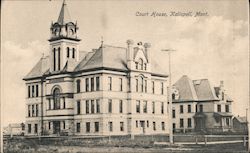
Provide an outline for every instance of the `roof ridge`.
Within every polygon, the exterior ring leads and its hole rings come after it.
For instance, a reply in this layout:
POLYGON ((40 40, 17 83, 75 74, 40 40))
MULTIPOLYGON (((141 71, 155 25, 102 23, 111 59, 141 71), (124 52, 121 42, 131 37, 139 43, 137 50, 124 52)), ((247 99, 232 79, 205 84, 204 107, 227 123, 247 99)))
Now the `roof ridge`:
POLYGON ((125 47, 116 46, 104 44, 103 47, 112 47, 117 48, 128 49, 125 47))

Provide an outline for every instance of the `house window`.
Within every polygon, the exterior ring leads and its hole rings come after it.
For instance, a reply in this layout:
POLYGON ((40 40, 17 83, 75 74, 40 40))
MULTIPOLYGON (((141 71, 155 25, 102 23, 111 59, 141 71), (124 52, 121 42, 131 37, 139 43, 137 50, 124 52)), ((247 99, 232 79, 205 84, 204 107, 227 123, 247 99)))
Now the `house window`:
POLYGON ((50 131, 51 128, 51 122, 48 122, 48 127, 50 131))
POLYGON ((89 90, 89 78, 86 78, 85 81, 85 89, 87 93, 89 90))
POLYGON ((65 121, 62 121, 63 127, 64 130, 66 127, 65 121))
POLYGON ((38 104, 36 104, 35 106, 36 110, 35 108, 36 112, 36 116, 38 116, 38 104))
POLYGON ((226 125, 229 126, 230 126, 230 119, 228 118, 226 118, 226 125))
POLYGON ((112 100, 110 98, 108 101, 108 112, 111 113, 112 113, 112 100))
POLYGON ((154 95, 155 91, 155 84, 153 80, 152 82, 152 92, 154 95))
POLYGON ((108 88, 111 92, 112 88, 112 77, 108 77, 108 87, 110 88, 108 88))
POLYGON ((199 111, 202 112, 203 112, 203 105, 199 105, 199 111))
POLYGON ((183 128, 184 126, 184 122, 183 118, 180 118, 180 128, 183 128))
POLYGON ((113 123, 111 122, 108 123, 109 127, 109 131, 112 132, 113 130, 113 123))
POLYGON ((120 131, 124 131, 124 122, 120 122, 120 131))
POLYGON ((75 58, 75 48, 73 48, 72 54, 72 58, 75 58))
POLYGON ((32 97, 34 97, 34 85, 32 85, 32 97))
POLYGON ((80 123, 77 123, 76 128, 76 132, 79 133, 80 133, 80 123))
POLYGON ((100 89, 100 78, 98 77, 96 77, 96 91, 99 91, 100 89))
POLYGON ((221 105, 217 105, 217 112, 221 112, 221 105))
POLYGON ((139 82, 138 84, 138 79, 136 79, 136 92, 138 92, 138 88, 139 84, 138 86, 139 82))
POLYGON ((78 80, 76 81, 77 85, 77 93, 80 93, 80 84, 81 80, 78 80))
POLYGON ((94 78, 91 78, 91 91, 94 91, 94 78))
POLYGON ((180 105, 180 113, 182 114, 184 112, 183 107, 183 105, 180 105))
POLYGON ((81 109, 80 101, 77 101, 77 114, 78 114, 82 113, 81 112, 80 113, 81 109))
POLYGON ((99 132, 99 122, 95 122, 94 125, 95 123, 95 132, 99 132))
POLYGON ((86 133, 89 133, 90 131, 90 122, 86 122, 86 133))
POLYGON ((161 113, 164 114, 164 102, 161 102, 161 113))
POLYGON ((143 60, 140 58, 138 63, 139 65, 140 70, 143 70, 143 60))
POLYGON ((230 112, 229 105, 225 105, 225 112, 230 112))
POLYGON ((31 133, 31 124, 28 124, 28 133, 31 133))
POLYGON ((28 98, 30 98, 30 86, 28 86, 28 98))
POLYGON ((223 95, 225 95, 223 91, 222 94, 222 99, 223 101, 225 96, 223 95))
POLYGON ((147 119, 147 127, 149 127, 149 121, 147 119))
POLYGON ((120 80, 120 91, 123 91, 123 81, 121 77, 120 80))
POLYGON ((148 64, 144 63, 144 70, 147 70, 147 65, 148 64))
POLYGON ((100 100, 98 98, 96 101, 96 113, 100 113, 100 100))
POLYGON ((140 101, 137 100, 136 103, 136 112, 139 113, 140 113, 140 101))
POLYGON ((138 128, 138 121, 136 119, 136 128, 138 128))
POLYGON ((161 93, 163 96, 164 92, 164 84, 165 83, 161 82, 161 93))
POLYGON ((155 114, 155 102, 153 100, 152 105, 152 114, 155 114))
POLYGON ((60 57, 61 59, 60 52, 61 54, 60 50, 60 46, 58 49, 58 70, 60 70, 60 57))
POLYGON ((191 105, 188 105, 188 113, 191 113, 191 105))
POLYGON ((143 101, 143 112, 146 113, 147 113, 147 101, 143 101))
POLYGON ((157 123, 153 122, 153 130, 156 131, 156 124, 157 123))
POLYGON ((54 109, 60 109, 60 90, 57 88, 55 88, 53 94, 54 105, 54 109))
POLYGON ((56 71, 56 49, 54 47, 53 52, 53 70, 56 71))
POLYGON ((89 114, 89 100, 86 100, 86 114, 89 114))
POLYGON ((39 95, 39 89, 37 84, 36 86, 36 97, 40 96, 39 95))
POLYGON ((140 77, 140 83, 139 81, 140 85, 141 90, 140 88, 141 92, 143 92, 144 88, 143 90, 143 83, 144 81, 142 77, 140 77))
POLYGON ((121 99, 119 102, 119 112, 122 113, 123 113, 123 101, 121 99))
POLYGON ((173 130, 174 132, 176 128, 176 124, 174 122, 172 125, 173 130))
POLYGON ((196 112, 198 112, 198 105, 196 103, 196 112))
POLYGON ((70 56, 69 53, 70 55, 70 49, 71 48, 67 47, 67 58, 71 57, 70 56))
POLYGON ((145 93, 147 93, 147 80, 143 81, 145 82, 144 86, 145 90, 144 88, 145 93))
POLYGON ((34 115, 34 105, 32 105, 32 118, 34 115))
POLYGON ((65 97, 63 97, 63 109, 67 108, 66 107, 65 97))
POLYGON ((137 70, 138 68, 138 62, 135 62, 135 66, 137 70))
POLYGON ((91 100, 91 113, 94 113, 95 108, 94 105, 94 100, 91 100))
POLYGON ((28 105, 28 117, 32 116, 31 115, 30 109, 30 105, 28 105))
POLYGON ((175 110, 172 110, 172 118, 175 118, 176 117, 175 110))
POLYGON ((34 133, 38 133, 38 124, 34 124, 34 133))
POLYGON ((192 126, 192 122, 191 118, 188 118, 188 127, 191 128, 192 126))
POLYGON ((172 96, 172 100, 175 100, 175 94, 173 92, 172 96))
POLYGON ((165 131, 165 122, 161 122, 162 130, 165 131))

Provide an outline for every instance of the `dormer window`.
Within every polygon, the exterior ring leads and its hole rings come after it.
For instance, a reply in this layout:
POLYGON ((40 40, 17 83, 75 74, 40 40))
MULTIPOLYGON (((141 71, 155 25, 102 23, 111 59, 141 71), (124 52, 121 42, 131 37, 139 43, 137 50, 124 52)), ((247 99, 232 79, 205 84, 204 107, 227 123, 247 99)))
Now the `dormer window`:
POLYGON ((141 59, 139 59, 139 69, 142 70, 143 70, 143 60, 141 59))

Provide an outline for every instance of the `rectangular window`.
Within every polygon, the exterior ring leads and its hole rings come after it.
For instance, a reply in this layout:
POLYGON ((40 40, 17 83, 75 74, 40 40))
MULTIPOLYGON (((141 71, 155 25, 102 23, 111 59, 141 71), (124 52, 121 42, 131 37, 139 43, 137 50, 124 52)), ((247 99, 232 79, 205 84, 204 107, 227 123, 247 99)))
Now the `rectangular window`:
POLYGON ((123 113, 123 102, 124 101, 120 100, 119 105, 119 112, 122 113, 123 113))
POLYGON ((89 90, 89 78, 86 78, 85 81, 85 89, 87 93, 89 90))
POLYGON ((226 118, 226 125, 229 126, 230 124, 230 119, 228 118, 226 118))
POLYGON ((203 112, 203 105, 199 105, 199 111, 202 112, 203 112))
POLYGON ((138 92, 138 79, 136 79, 136 92, 138 92))
POLYGON ((51 122, 48 122, 49 126, 48 124, 49 127, 48 127, 50 131, 51 127, 51 122))
POLYGON ((217 105, 217 112, 221 112, 221 105, 217 105))
POLYGON ((94 91, 94 78, 91 78, 91 91, 94 91))
POLYGON ((28 86, 28 98, 30 98, 30 86, 28 86))
POLYGON ((34 85, 32 85, 32 97, 34 97, 34 85))
POLYGON ((32 116, 31 115, 30 109, 30 105, 28 105, 28 117, 32 116))
POLYGON ((152 105, 152 114, 155 114, 155 102, 153 100, 152 105))
POLYGON ((112 132, 113 130, 113 123, 111 122, 109 122, 108 126, 109 124, 109 131, 112 132))
POLYGON ((183 118, 180 118, 180 128, 183 128, 184 126, 184 122, 183 118))
POLYGON ((94 125, 95 123, 95 132, 99 132, 99 122, 95 122, 94 125))
POLYGON ((36 104, 35 106, 36 114, 35 112, 36 115, 34 116, 38 116, 38 104, 36 104))
POLYGON ((33 104, 32 107, 32 117, 35 115, 34 106, 33 104))
POLYGON ((183 107, 183 105, 180 105, 180 113, 182 114, 184 112, 183 107))
POLYGON ((143 112, 146 113, 147 113, 147 101, 143 101, 143 112))
POLYGON ((86 133, 89 133, 90 131, 90 122, 86 122, 86 133))
POLYGON ((225 105, 225 112, 230 112, 229 105, 225 105))
POLYGON ((31 124, 28 124, 28 133, 31 133, 31 124))
POLYGON ((123 81, 121 77, 120 80, 120 91, 123 91, 123 81))
POLYGON ((146 94, 147 92, 147 80, 143 81, 145 82, 145 87, 144 85, 145 91, 146 94))
POLYGON ((81 88, 80 90, 81 85, 81 81, 79 80, 76 81, 77 93, 81 93, 80 92, 81 88))
POLYGON ((192 122, 191 118, 188 118, 188 127, 191 128, 192 126, 192 122))
POLYGON ((36 86, 36 97, 40 96, 39 95, 39 89, 37 84, 36 86))
POLYGON ((157 123, 153 122, 153 130, 156 131, 156 124, 157 123))
POLYGON ((98 77, 96 77, 96 91, 99 91, 100 89, 100 78, 98 77))
POLYGON ((77 101, 77 114, 80 114, 81 106, 80 105, 80 101, 77 101))
POLYGON ((38 133, 38 124, 34 124, 34 133, 38 133))
POLYGON ((89 114, 89 100, 86 100, 86 114, 89 114))
POLYGON ((100 113, 100 100, 98 98, 96 101, 96 113, 100 113))
POLYGON ((163 96, 164 92, 164 84, 165 83, 161 82, 161 93, 163 96))
POLYGON ((161 122, 162 130, 165 131, 165 122, 161 122))
POLYGON ((198 105, 196 103, 196 112, 198 112, 198 105))
POLYGON ((48 99, 48 109, 51 110, 51 99, 48 99))
POLYGON ((124 131, 124 122, 120 122, 120 131, 124 131))
POLYGON ((80 133, 80 123, 77 123, 76 128, 76 132, 79 133, 80 133))
POLYGON ((155 91, 155 84, 153 80, 152 82, 152 92, 154 95, 155 91))
POLYGON ((138 121, 136 119, 136 128, 138 128, 138 121))
POLYGON ((175 110, 172 110, 172 118, 175 118, 176 117, 176 113, 175 110))
POLYGON ((136 103, 136 112, 139 113, 140 113, 140 101, 137 100, 136 103))
POLYGON ((188 113, 191 113, 191 105, 188 105, 188 113))
POLYGON ((161 113, 164 114, 164 102, 161 102, 161 113))
POLYGON ((112 88, 112 77, 108 77, 108 88, 111 92, 112 88))
POLYGON ((108 101, 108 112, 111 113, 112 113, 112 100, 110 98, 108 101))
POLYGON ((66 127, 65 121, 62 121, 63 127, 64 130, 66 127))
POLYGON ((94 113, 95 108, 94 105, 94 100, 91 100, 91 113, 94 113))
POLYGON ((147 119, 147 127, 149 127, 149 121, 147 119))
POLYGON ((67 108, 66 107, 65 97, 63 97, 63 109, 67 108))

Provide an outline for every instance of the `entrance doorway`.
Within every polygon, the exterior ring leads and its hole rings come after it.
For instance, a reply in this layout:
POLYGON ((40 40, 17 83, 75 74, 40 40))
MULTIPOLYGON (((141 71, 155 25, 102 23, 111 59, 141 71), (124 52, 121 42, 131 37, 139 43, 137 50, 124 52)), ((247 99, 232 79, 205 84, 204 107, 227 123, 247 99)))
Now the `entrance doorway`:
POLYGON ((140 126, 142 127, 143 133, 144 135, 145 131, 145 121, 140 121, 140 126))
POLYGON ((59 134, 60 132, 60 121, 53 121, 53 134, 59 134))

